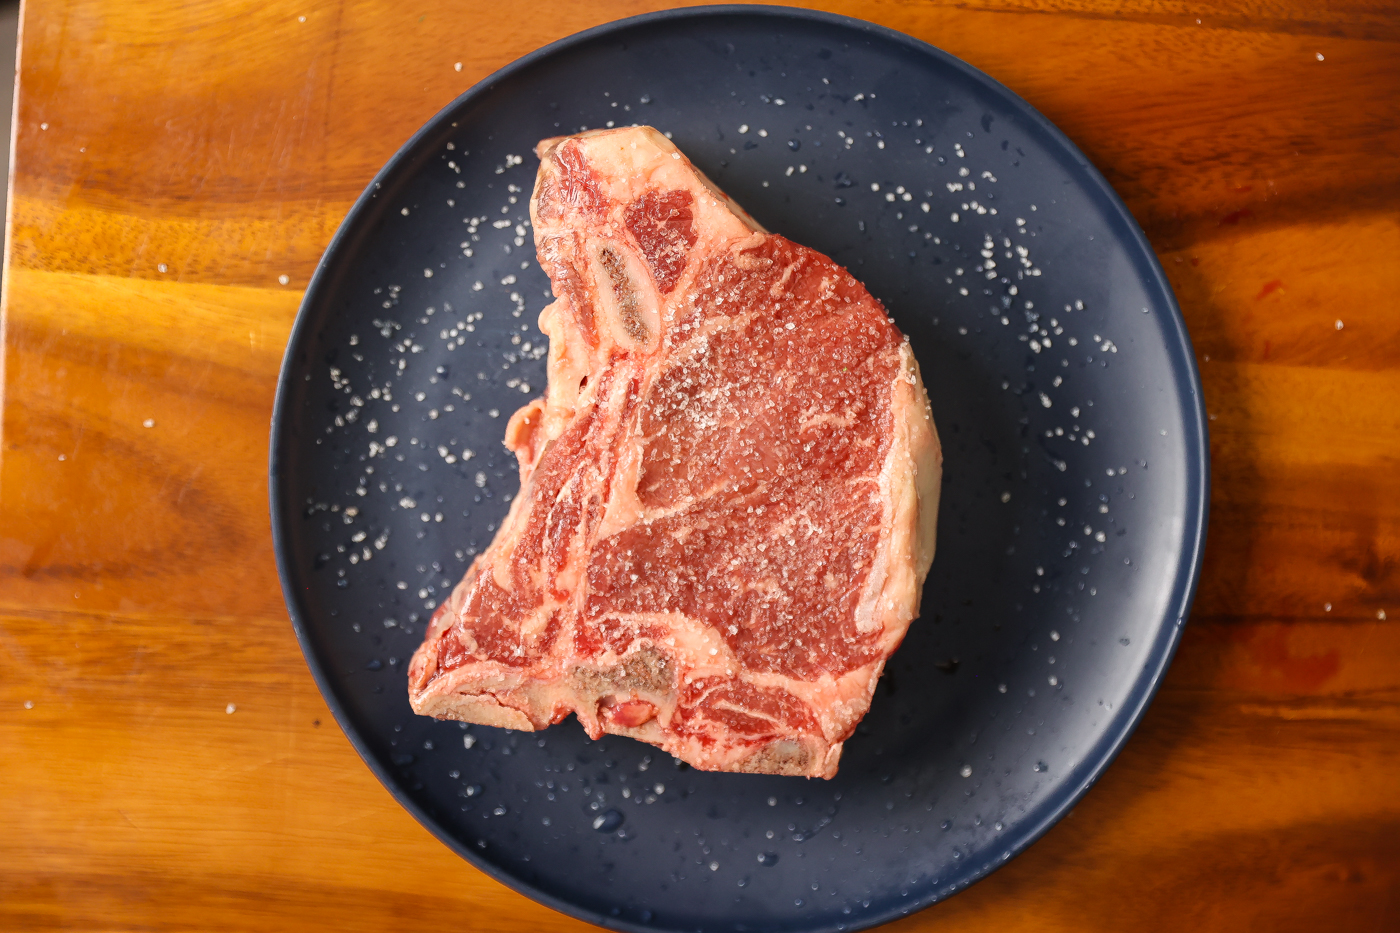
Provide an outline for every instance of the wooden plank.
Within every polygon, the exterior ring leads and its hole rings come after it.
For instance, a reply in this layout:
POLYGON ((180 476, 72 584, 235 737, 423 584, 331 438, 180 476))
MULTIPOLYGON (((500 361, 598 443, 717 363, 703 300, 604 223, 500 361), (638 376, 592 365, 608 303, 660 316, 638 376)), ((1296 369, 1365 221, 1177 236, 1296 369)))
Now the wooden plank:
MULTIPOLYGON (((67 926, 187 928, 197 907, 201 929, 292 929, 314 922, 354 930, 401 924, 405 917, 481 917, 483 929, 583 929, 510 893, 466 866, 407 816, 359 762, 313 688, 282 618, 164 618, 62 612, 3 616, 4 633, 36 632, 64 650, 7 659, 26 676, 0 684, 0 707, 25 710, 0 721, 6 783, 26 786, 26 806, 0 810, 0 916, 26 917, 26 930, 67 926)), ((1302 625, 1272 622, 1192 627, 1166 686, 1126 752, 1070 818, 1018 860, 947 904, 892 928, 923 929, 963 920, 1005 928, 1118 930, 1130 918, 1150 929, 1177 929, 1192 919, 1214 930, 1252 922, 1274 929, 1316 929, 1341 918, 1351 930, 1393 916, 1400 866, 1392 855, 1400 801, 1374 793, 1400 765, 1400 694, 1391 660, 1400 654, 1400 627, 1384 623, 1302 625), (1091 891, 1106 905, 1082 914, 1091 891)))

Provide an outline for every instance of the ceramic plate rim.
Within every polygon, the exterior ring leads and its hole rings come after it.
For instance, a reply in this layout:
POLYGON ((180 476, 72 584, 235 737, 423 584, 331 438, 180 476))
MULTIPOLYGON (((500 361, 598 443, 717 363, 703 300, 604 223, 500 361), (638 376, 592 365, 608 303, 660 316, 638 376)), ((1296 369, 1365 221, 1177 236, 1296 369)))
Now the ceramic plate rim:
MULTIPOLYGON (((619 32, 676 19, 739 16, 819 23, 870 35, 933 58, 1005 98, 1075 159, 1104 205, 1111 206, 1128 231, 1138 262, 1146 261, 1145 284, 1158 291, 1170 315, 1169 351, 1174 387, 1181 396, 1188 433, 1185 439, 1186 513, 1179 568, 1171 589, 1176 618, 1162 617, 1149 656, 1115 722, 1083 757, 1097 762, 1079 783, 1059 790, 1060 800, 1008 850, 1009 855, 974 872, 956 891, 979 881, 1033 844, 1078 803, 1118 755, 1139 724, 1175 654, 1198 584, 1207 529, 1210 485, 1208 428, 1198 367, 1180 308, 1162 267, 1140 226, 1108 182, 1067 136, 1030 104, 997 80, 943 50, 893 29, 839 14, 797 8, 726 4, 656 11, 606 23, 554 41, 506 65, 463 92, 412 134, 370 181, 342 220, 311 276, 292 327, 279 373, 270 426, 269 500, 274 552, 280 582, 298 644, 321 694, 352 746, 400 806, 453 852, 496 881, 560 913, 604 927, 647 933, 658 928, 588 910, 527 883, 479 856, 412 800, 385 766, 370 751, 324 670, 326 663, 307 630, 281 519, 286 503, 279 478, 289 441, 285 434, 297 356, 311 336, 311 315, 334 285, 330 278, 331 260, 359 230, 379 188, 410 167, 424 138, 436 134, 444 121, 473 100, 491 92, 498 83, 567 50, 619 32)), ((868 929, 918 911, 950 896, 955 891, 932 885, 904 907, 864 916, 843 929, 868 929)), ((836 928, 820 924, 805 928, 810 933, 825 933, 836 928)))

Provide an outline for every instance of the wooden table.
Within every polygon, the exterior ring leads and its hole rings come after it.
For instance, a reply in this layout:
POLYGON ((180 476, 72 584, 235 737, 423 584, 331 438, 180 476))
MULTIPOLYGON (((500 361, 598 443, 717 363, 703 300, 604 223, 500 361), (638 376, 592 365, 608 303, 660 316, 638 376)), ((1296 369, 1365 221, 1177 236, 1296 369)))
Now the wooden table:
MULTIPOLYGON (((302 286, 360 188, 416 127, 482 76, 556 37, 658 5, 542 0, 514 9, 478 0, 363 0, 321 5, 280 0, 30 0, 25 8, 11 214, 6 243, 0 515, 0 927, 9 930, 379 930, 441 925, 489 932, 586 929, 492 882, 434 840, 379 786, 332 721, 297 650, 275 576, 266 505, 266 441, 275 377, 302 286)), ((897 28, 943 47, 1010 85, 1065 130, 1106 174, 1141 222, 1173 280, 1199 354, 1212 426, 1213 494, 1207 565, 1184 643, 1163 690, 1121 758, 1074 812, 1025 855, 966 892, 889 930, 1400 930, 1400 170, 1400 8, 1364 1, 1221 0, 1208 14, 1178 0, 984 0, 978 4, 832 0, 822 6, 897 28)))

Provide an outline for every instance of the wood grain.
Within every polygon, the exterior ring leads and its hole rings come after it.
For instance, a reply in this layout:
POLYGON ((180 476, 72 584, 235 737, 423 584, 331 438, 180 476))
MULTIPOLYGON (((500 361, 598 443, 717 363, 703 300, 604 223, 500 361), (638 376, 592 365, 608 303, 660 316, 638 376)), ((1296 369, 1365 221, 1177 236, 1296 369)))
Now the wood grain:
MULTIPOLYGON (((402 140, 456 95, 496 68, 558 37, 657 5, 539 0, 521 17, 478 0, 350 0, 322 7, 288 2, 53 0, 25 5, 4 286, 0 517, 0 929, 368 930, 450 922, 483 931, 587 929, 488 880, 430 837, 380 787, 330 720, 292 638, 273 568, 266 504, 266 433, 279 358, 306 279, 351 201, 402 140)), ((889 930, 1397 930, 1400 917, 1400 417, 1400 10, 1394 3, 1224 0, 1208 9, 1172 0, 992 0, 970 3, 847 0, 819 5, 899 29, 943 47, 1008 84, 1069 133, 1123 195, 1162 258, 1192 329, 1212 420, 1213 500, 1205 574, 1184 643, 1161 694, 1120 759, 1068 820, 987 881, 889 930)))

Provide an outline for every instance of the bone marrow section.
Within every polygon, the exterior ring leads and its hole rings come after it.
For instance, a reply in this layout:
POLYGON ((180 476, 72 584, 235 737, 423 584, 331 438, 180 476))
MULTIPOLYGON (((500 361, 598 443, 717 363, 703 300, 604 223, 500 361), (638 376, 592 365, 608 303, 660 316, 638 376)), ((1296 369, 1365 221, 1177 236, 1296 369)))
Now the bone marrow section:
POLYGON ((622 332, 630 343, 637 347, 646 347, 650 344, 653 331, 653 323, 656 316, 654 308, 644 307, 644 300, 628 270, 625 261, 616 249, 607 244, 598 249, 598 259, 605 273, 611 307, 622 332))
POLYGON ((548 393, 516 412, 504 438, 520 462, 522 488, 496 538, 433 617, 409 671, 410 702, 420 714, 540 730, 573 714, 592 737, 616 733, 654 744, 701 769, 832 777, 846 740, 868 708, 878 675, 919 611, 920 590, 932 556, 942 458, 917 363, 883 309, 847 271, 810 249, 762 230, 654 129, 642 127, 591 132, 540 143, 541 166, 531 204, 537 251, 556 294, 540 321, 550 340, 548 393))

